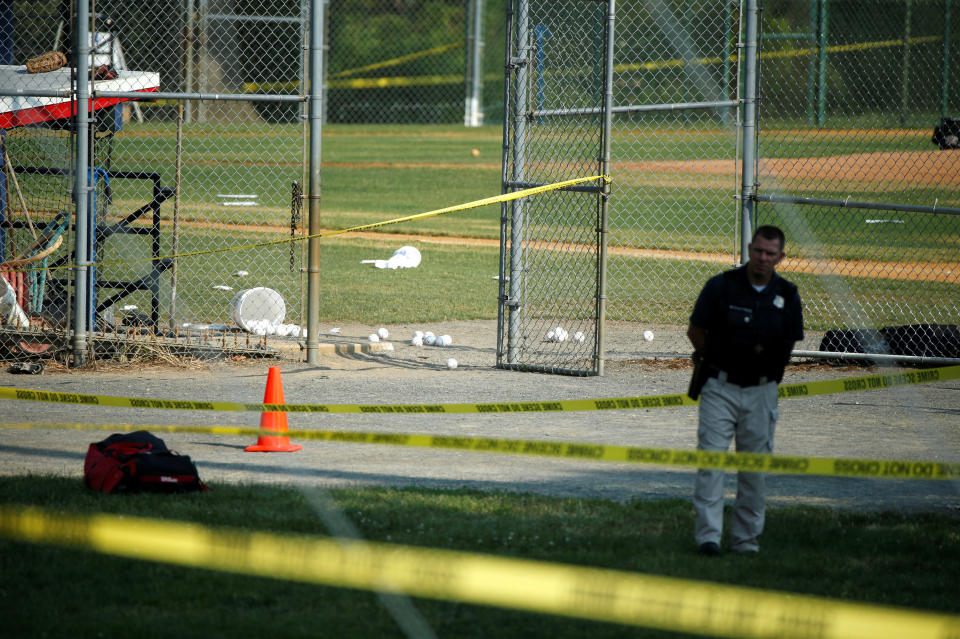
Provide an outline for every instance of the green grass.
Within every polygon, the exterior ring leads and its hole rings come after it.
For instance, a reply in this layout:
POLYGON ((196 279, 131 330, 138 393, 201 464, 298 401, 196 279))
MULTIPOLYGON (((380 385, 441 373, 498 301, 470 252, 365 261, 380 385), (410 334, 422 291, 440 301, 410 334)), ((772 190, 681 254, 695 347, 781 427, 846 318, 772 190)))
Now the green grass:
MULTIPOLYGON (((320 239, 320 280, 319 313, 321 322, 404 323, 455 320, 494 319, 497 315, 497 282, 499 250, 496 246, 449 245, 393 239, 388 235, 373 240, 346 235, 320 239), (418 246, 424 259, 416 269, 377 269, 361 260, 387 258, 406 242, 418 246)), ((296 301, 301 298, 299 271, 289 270, 290 244, 221 252, 204 260, 205 268, 191 271, 191 278, 178 286, 177 306, 180 322, 224 322, 231 325, 231 301, 239 290, 260 286, 275 287, 288 302, 288 322, 306 321, 296 301), (232 274, 245 269, 254 275, 238 279, 232 274), (234 287, 229 291, 213 289, 220 284, 234 287)), ((851 320, 834 307, 860 309, 879 325, 904 323, 903 307, 922 317, 941 318, 945 301, 957 298, 958 285, 949 283, 784 273, 800 286, 805 302, 805 325, 812 330, 828 329, 851 320)), ((608 319, 615 320, 683 324, 688 320, 689 308, 705 280, 724 269, 724 265, 695 261, 648 259, 611 255, 608 261, 608 319)), ((250 233, 230 234, 214 229, 195 231, 181 238, 181 251, 189 252, 276 241, 275 234, 250 233)), ((147 245, 138 238, 131 241, 120 238, 114 255, 128 260, 147 257, 147 245)), ((123 273, 141 275, 147 271, 146 263, 101 267, 103 278, 120 277, 123 273)), ((563 273, 582 266, 574 253, 564 258, 559 252, 555 258, 563 273)), ((150 305, 145 293, 135 293, 125 301, 146 310, 150 305)), ((558 290, 552 304, 580 287, 579 280, 570 282, 568 291, 558 290)), ((169 300, 169 281, 162 281, 161 300, 169 300)), ((301 242, 294 245, 297 269, 300 263, 301 242)), ((189 260, 202 259, 186 257, 180 263, 190 265, 189 260)))
MULTIPOLYGON (((613 502, 608 500, 564 499, 522 494, 372 488, 333 491, 337 503, 366 540, 482 553, 646 573, 954 614, 960 613, 960 602, 955 595, 955 577, 960 566, 960 537, 955 516, 934 514, 852 513, 805 507, 769 509, 762 554, 746 558, 729 554, 705 560, 694 552, 692 506, 685 500, 613 502)), ((366 637, 403 636, 370 592, 285 582, 108 557, 81 550, 34 545, 0 539, 0 611, 7 637, 85 637, 116 636, 206 638, 250 636, 293 637, 366 637)), ((215 485, 210 493, 181 496, 142 495, 106 496, 85 490, 80 480, 31 476, 0 478, 0 490, 6 503, 36 505, 55 512, 89 514, 98 512, 159 518, 250 530, 326 535, 326 531, 300 491, 280 487, 215 485)), ((449 602, 417 600, 413 601, 439 637, 673 637, 677 634, 449 602)))
MULTIPOLYGON (((400 233, 496 240, 500 233, 500 206, 494 205, 380 228, 378 241, 345 236, 321 241, 321 321, 407 322, 446 319, 488 319, 496 316, 497 251, 493 248, 448 247, 391 237, 400 233), (424 264, 412 271, 383 272, 357 263, 362 259, 386 258, 402 244, 414 244, 424 252, 424 264)), ((324 127, 320 225, 325 229, 350 228, 434 210, 499 194, 502 133, 499 126, 332 125, 324 127)), ((284 231, 255 233, 197 227, 202 223, 290 226, 290 182, 302 179, 301 129, 297 124, 247 124, 215 125, 195 123, 185 127, 180 251, 199 251, 280 239, 284 231), (223 206, 218 193, 257 193, 258 207, 223 206)), ((728 187, 709 176, 686 175, 681 186, 655 186, 661 175, 629 169, 614 170, 609 246, 730 253, 737 216, 733 180, 728 187)), ((960 241, 960 217, 760 204, 758 221, 779 224, 789 231, 789 256, 822 259, 955 262, 960 241), (903 218, 907 224, 866 224, 867 218, 903 218)), ((302 322, 300 264, 289 270, 289 246, 282 246, 183 258, 177 308, 179 321, 229 321, 232 292, 211 290, 216 285, 276 287, 288 301, 291 320, 302 322), (248 270, 257 277, 241 280, 231 277, 235 271, 248 270)), ((685 323, 689 305, 704 279, 720 269, 715 265, 612 256, 608 280, 609 318, 635 321, 685 323)), ((833 327, 848 320, 831 310, 836 290, 892 323, 945 317, 948 301, 957 298, 957 285, 842 278, 824 284, 815 278, 806 283, 810 327, 833 327)), ((614 131, 614 149, 629 145, 633 160, 729 159, 734 138, 730 131, 695 122, 674 131, 625 125, 614 131)), ((764 137, 769 144, 760 156, 800 157, 881 150, 925 150, 929 135, 818 135, 790 130, 791 122, 764 137)), ((127 126, 114 146, 114 169, 150 168, 161 173, 164 186, 174 184, 174 125, 152 123, 127 126)), ((833 199, 885 199, 904 203, 957 205, 957 193, 948 189, 906 188, 877 194, 826 190, 802 194, 833 199)), ((537 207, 536 233, 563 238, 583 238, 582 218, 568 216, 567 208, 543 195, 545 205, 537 207)), ((115 212, 130 211, 151 199, 150 182, 114 179, 115 212)), ((582 141, 573 128, 550 142, 556 151, 577 153, 582 141)), ((163 252, 170 252, 172 200, 163 204, 163 252)), ((105 267, 102 276, 119 278, 146 268, 105 267)), ((107 259, 143 257, 144 248, 120 248, 107 259)), ((126 301, 147 309, 147 298, 138 292, 126 301)), ((163 279, 161 299, 169 299, 168 277, 163 279)))
MULTIPOLYGON (((470 129, 455 125, 329 125, 324 127, 321 220, 325 228, 344 228, 442 208, 500 194, 501 128, 493 125, 470 129)), ((301 128, 292 124, 249 124, 219 125, 195 123, 185 126, 181 220, 289 225, 290 182, 301 179, 301 128), (258 207, 224 207, 215 195, 226 192, 258 194, 258 207)), ((716 220, 729 217, 735 186, 653 186, 632 184, 636 172, 624 172, 619 180, 614 169, 613 228, 626 244, 692 250, 716 247, 716 220)), ((863 254, 864 245, 886 247, 888 257, 905 247, 922 251, 935 250, 929 259, 946 259, 960 240, 960 218, 911 214, 918 223, 906 235, 903 228, 862 226, 864 217, 876 217, 872 212, 842 211, 762 205, 761 212, 801 217, 791 228, 815 227, 819 237, 828 239, 834 257, 878 259, 863 254), (827 219, 817 227, 806 219, 819 216, 827 219), (843 255, 833 253, 834 243, 843 255)), ((731 159, 734 139, 730 130, 679 129, 672 131, 624 126, 614 133, 614 149, 630 148, 629 161, 731 159)), ((932 150, 928 135, 887 135, 853 134, 836 136, 788 131, 770 133, 761 157, 808 157, 877 151, 932 150)), ((174 149, 172 124, 132 124, 114 148, 113 168, 141 168, 145 160, 162 175, 165 186, 174 184, 174 149)), ((499 236, 499 207, 489 207, 384 230, 491 238, 499 236)), ((805 195, 836 199, 881 199, 899 203, 957 205, 957 192, 946 188, 906 188, 882 193, 819 190, 805 195)), ((124 211, 132 202, 150 199, 146 183, 124 182, 114 186, 124 211)), ((583 140, 573 131, 549 145, 549 163, 566 153, 577 155, 583 140)), ((764 192, 777 188, 771 181, 764 192)), ((807 239, 792 244, 803 248, 807 239)), ((171 215, 168 201, 164 217, 171 215)))
MULTIPOLYGON (((473 247, 413 242, 424 256, 421 265, 414 269, 377 269, 372 265, 359 263, 365 259, 386 259, 405 243, 385 237, 379 241, 344 236, 320 240, 320 322, 396 323, 497 318, 497 282, 499 249, 495 247, 473 247)), ((177 293, 177 314, 181 322, 223 322, 231 325, 231 302, 238 291, 257 286, 268 286, 277 290, 287 300, 288 322, 306 322, 296 301, 302 298, 299 271, 289 271, 289 243, 225 252, 209 256, 203 262, 207 268, 190 271, 190 279, 179 283, 177 293), (250 272, 250 276, 239 278, 232 274, 242 270, 250 272), (219 284, 234 287, 229 291, 215 289, 219 284)), ((180 247, 182 252, 217 249, 277 240, 276 234, 227 234, 222 231, 209 230, 182 236, 180 247)), ((132 270, 140 274, 148 267, 143 264, 107 266, 100 271, 105 279, 132 270)), ((130 259, 146 257, 143 241, 124 243, 130 249, 114 253, 130 259)), ((123 301, 147 310, 149 303, 146 293, 138 292, 123 301)), ((168 278, 162 282, 161 300, 169 300, 169 282, 168 278)), ((300 263, 301 242, 295 245, 297 270, 300 263)), ((191 267, 188 260, 201 259, 186 257, 179 262, 191 267)))

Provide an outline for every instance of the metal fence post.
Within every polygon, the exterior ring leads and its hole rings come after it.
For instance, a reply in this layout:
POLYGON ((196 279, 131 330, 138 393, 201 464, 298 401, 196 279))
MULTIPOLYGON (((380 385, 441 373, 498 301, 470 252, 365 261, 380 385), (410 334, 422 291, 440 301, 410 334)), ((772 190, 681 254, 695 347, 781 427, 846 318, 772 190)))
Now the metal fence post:
MULTIPOLYGON (((530 38, 529 33, 529 6, 527 0, 518 0, 516 16, 516 34, 515 39, 517 55, 511 62, 517 66, 514 78, 513 142, 513 182, 523 182, 525 178, 525 160, 526 135, 530 38)), ((518 352, 518 341, 521 337, 523 320, 522 301, 524 280, 523 273, 523 251, 525 199, 512 200, 511 215, 510 265, 508 345, 507 362, 511 364, 516 363, 518 352)))
POLYGON ((944 13, 943 57, 942 80, 941 114, 941 118, 947 117, 948 109, 948 91, 950 72, 949 62, 950 58, 951 19, 951 4, 952 0, 945 0, 944 13))
POLYGON ((91 216, 95 221, 95 213, 90 212, 90 150, 89 146, 90 124, 89 108, 90 102, 90 35, 89 24, 90 18, 89 3, 85 0, 77 2, 76 57, 77 79, 76 109, 77 117, 76 144, 76 172, 74 177, 75 209, 75 259, 73 337, 72 341, 74 366, 85 364, 88 344, 88 326, 87 317, 91 300, 89 274, 89 246, 92 239, 89 228, 91 216))
POLYGON ((306 343, 307 363, 314 364, 318 363, 319 341, 320 250, 321 210, 321 137, 323 118, 322 92, 323 88, 323 68, 324 0, 312 0, 310 27, 310 56, 309 149, 309 233, 311 237, 308 242, 307 315, 307 338, 306 343))
POLYGON ((759 0, 747 0, 745 17, 744 70, 743 117, 741 130, 742 162, 741 185, 741 243, 740 264, 747 262, 748 247, 752 234, 755 211, 756 144, 757 82, 758 78, 757 69, 758 58, 757 51, 759 0))
POLYGON ((807 120, 809 125, 814 125, 816 121, 815 115, 816 109, 815 109, 817 89, 817 58, 813 54, 817 49, 818 4, 819 0, 809 0, 809 20, 808 37, 807 41, 811 52, 808 63, 807 92, 807 120))
POLYGON ((825 120, 826 97, 827 85, 827 49, 829 17, 828 0, 819 0, 820 4, 820 21, 818 51, 818 93, 817 116, 816 123, 818 127, 823 127, 825 120))
POLYGON ((909 97, 909 81, 911 60, 910 59, 911 55, 912 11, 912 0, 906 0, 904 12, 903 51, 901 74, 901 92, 900 121, 902 125, 906 125, 909 97))
POLYGON ((482 66, 484 43, 483 37, 484 23, 484 5, 483 0, 468 0, 466 21, 467 27, 466 41, 467 45, 465 58, 466 72, 466 91, 464 125, 468 127, 477 127, 483 125, 482 94, 483 70, 482 66))
MULTIPOLYGON (((597 335, 596 342, 596 373, 602 377, 604 373, 606 294, 606 266, 609 231, 608 227, 610 186, 608 182, 604 181, 600 201, 600 224, 598 249, 597 335)), ((610 174, 612 114, 614 99, 613 91, 614 55, 615 0, 608 0, 607 14, 605 25, 603 108, 602 154, 600 165, 602 175, 606 176, 610 174)))

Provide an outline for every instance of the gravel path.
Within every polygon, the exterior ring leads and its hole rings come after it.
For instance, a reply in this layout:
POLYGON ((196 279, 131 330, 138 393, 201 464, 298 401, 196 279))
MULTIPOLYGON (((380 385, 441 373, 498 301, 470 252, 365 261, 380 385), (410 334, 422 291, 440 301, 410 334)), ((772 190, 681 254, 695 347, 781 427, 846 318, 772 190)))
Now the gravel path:
MULTIPOLYGON (((217 362, 188 367, 113 365, 94 371, 52 370, 36 376, 0 373, 0 386, 152 398, 258 402, 263 398, 267 366, 279 364, 287 403, 432 403, 549 400, 646 395, 683 391, 690 372, 683 366, 641 359, 649 348, 639 336, 644 327, 612 324, 608 329, 609 355, 604 376, 583 378, 506 371, 495 369, 495 321, 438 323, 427 326, 390 326, 394 350, 323 355, 315 367, 297 361, 217 362), (406 342, 415 329, 451 334, 455 342, 448 348, 412 347, 406 342), (460 361, 457 370, 447 370, 444 363, 451 356, 460 361)), ((409 485, 444 488, 463 487, 621 500, 690 497, 694 473, 685 469, 401 447, 303 441, 304 450, 294 453, 247 453, 242 449, 256 440, 246 437, 161 433, 168 446, 195 459, 204 481, 338 486, 409 485)), ((960 381, 781 401, 775 452, 790 455, 960 461, 960 381)), ((692 449, 695 445, 696 408, 680 408, 494 415, 289 415, 290 429, 328 429, 427 433, 692 449)), ((770 505, 803 504, 865 510, 939 511, 960 514, 960 483, 943 481, 877 480, 770 475, 768 480, 770 505)), ((177 424, 258 426, 257 413, 135 410, 0 400, 1 422, 36 422, 156 425, 177 424)), ((0 474, 46 473, 80 478, 87 445, 107 436, 110 432, 4 428, 0 452, 0 474)), ((798 365, 788 369, 787 382, 858 376, 865 370, 798 365)), ((336 340, 360 343, 377 328, 363 325, 344 326, 336 340)), ((734 475, 727 474, 728 494, 734 496, 734 475)))

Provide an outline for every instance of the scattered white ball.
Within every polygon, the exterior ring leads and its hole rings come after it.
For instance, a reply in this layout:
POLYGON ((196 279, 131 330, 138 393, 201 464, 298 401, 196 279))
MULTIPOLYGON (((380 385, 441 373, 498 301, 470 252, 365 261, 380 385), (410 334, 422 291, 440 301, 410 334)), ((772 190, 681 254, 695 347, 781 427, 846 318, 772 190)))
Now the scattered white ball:
POLYGON ((643 339, 649 342, 654 340, 654 334, 653 332, 649 330, 645 330, 643 333, 643 339))
POLYGON ((387 339, 389 336, 389 330, 384 327, 382 327, 378 329, 377 334, 380 339, 387 339))
POLYGON ((414 332, 413 336, 414 338, 418 338, 418 336, 421 340, 424 336, 424 332, 418 330, 414 332))
POLYGON ((368 336, 368 339, 371 343, 375 343, 380 341, 380 340, 379 336, 375 333, 373 333, 368 336))
POLYGON ((446 363, 448 369, 452 370, 456 368, 457 368, 458 364, 457 360, 453 358, 449 358, 446 363))
POLYGON ((440 336, 436 338, 436 345, 445 347, 452 344, 452 339, 450 335, 445 334, 440 336))
POLYGON ((573 338, 575 342, 582 343, 585 341, 585 336, 583 332, 579 331, 574 334, 573 338))
POLYGON ((433 337, 435 337, 434 333, 431 332, 431 331, 427 331, 423 333, 423 336, 425 341, 428 336, 433 337))
POLYGON ((424 344, 422 335, 413 335, 415 336, 411 339, 411 344, 414 346, 420 347, 424 344))
POLYGON ((546 341, 551 342, 561 342, 566 341, 569 335, 565 329, 561 327, 556 327, 547 332, 546 341))
POLYGON ((277 327, 277 332, 276 330, 278 336, 286 336, 299 335, 300 331, 300 327, 294 324, 282 324, 277 327))
POLYGON ((434 345, 436 341, 436 337, 431 333, 426 333, 423 338, 423 343, 430 346, 434 345))

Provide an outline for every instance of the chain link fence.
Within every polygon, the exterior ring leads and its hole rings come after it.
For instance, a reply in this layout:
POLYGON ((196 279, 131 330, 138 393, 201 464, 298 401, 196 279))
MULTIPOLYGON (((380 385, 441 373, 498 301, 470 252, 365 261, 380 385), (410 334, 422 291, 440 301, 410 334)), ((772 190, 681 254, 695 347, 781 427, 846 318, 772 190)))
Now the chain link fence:
MULTIPOLYGON (((744 32, 741 2, 657 0, 616 6, 613 89, 615 100, 611 147, 613 183, 609 217, 606 319, 630 323, 636 330, 638 350, 656 356, 689 352, 685 329, 692 302, 706 278, 739 263, 743 243, 741 217, 743 196, 753 202, 751 224, 776 223, 788 232, 788 257, 780 269, 802 286, 809 334, 800 351, 849 350, 929 357, 958 357, 960 334, 956 330, 958 183, 960 155, 931 143, 934 127, 958 108, 956 31, 951 28, 951 3, 943 0, 858 1, 816 0, 779 3, 760 12, 757 122, 745 123, 744 32), (743 194, 745 150, 759 158, 743 194), (744 124, 756 125, 757 137, 743 136, 744 124)), ((562 125, 538 117, 536 100, 550 92, 551 73, 536 74, 544 65, 581 71, 589 66, 581 52, 591 50, 585 31, 601 29, 597 16, 578 16, 589 26, 541 25, 540 4, 530 2, 530 101, 526 113, 525 159, 530 167, 550 166, 546 158, 568 158, 569 149, 549 148, 535 136, 544 127, 561 135, 562 125), (548 29, 555 40, 541 38, 548 29)), ((568 277, 544 281, 543 289, 561 297, 572 286, 568 277)), ((579 107, 576 91, 563 86, 562 106, 579 107)), ((552 237, 555 253, 568 241, 562 231, 552 237)), ((550 245, 551 238, 535 236, 530 244, 550 245)))
MULTIPOLYGON (((256 331, 228 332, 245 302, 275 311, 283 299, 283 323, 300 332, 304 324, 303 243, 262 244, 305 233, 300 206, 308 149, 304 102, 309 0, 188 0, 139 3, 99 0, 90 6, 94 111, 88 155, 92 235, 84 248, 95 267, 89 321, 94 330, 211 339, 247 345, 256 331)), ((809 331, 803 350, 817 350, 829 330, 874 352, 897 352, 885 335, 905 335, 914 353, 948 354, 957 317, 960 155, 931 141, 934 126, 960 114, 960 29, 954 0, 793 0, 764 5, 760 21, 758 119, 753 222, 781 224, 789 235, 784 273, 801 285, 809 331)), ((505 232, 501 299, 517 303, 521 277, 528 312, 515 332, 535 368, 594 371, 604 322, 626 322, 636 329, 638 348, 653 356, 689 352, 684 332, 690 307, 705 279, 739 261, 743 142, 742 13, 740 0, 654 0, 616 5, 613 63, 605 308, 599 306, 601 203, 592 192, 567 191, 518 203, 526 249, 511 257, 518 239, 505 232), (557 327, 569 337, 556 342, 557 327)), ((603 125, 597 112, 559 115, 550 111, 602 106, 603 2, 531 2, 524 50, 511 53, 527 61, 523 80, 504 93, 505 42, 511 37, 506 0, 332 0, 325 4, 325 122, 366 126, 373 137, 395 125, 490 124, 505 114, 509 151, 502 178, 509 188, 598 173, 602 165, 603 125)), ((72 75, 75 3, 57 0, 17 1, 0 8, 0 61, 11 75, 2 82, 4 149, 0 254, 7 290, 38 337, 16 338, 15 356, 62 344, 72 309, 76 233, 70 226, 77 159, 76 118, 63 96, 77 86, 72 75), (25 74, 27 59, 59 48, 69 57, 56 72, 25 74)), ((8 304, 4 328, 21 323, 8 304)))
POLYGON ((960 115, 960 42, 956 30, 956 7, 948 0, 816 0, 791 6, 771 5, 764 8, 760 73, 761 77, 757 221, 782 225, 791 241, 785 268, 802 288, 810 337, 802 348, 932 357, 960 357, 957 300, 960 295, 960 150, 939 147, 931 138, 943 117, 960 115))
POLYGON ((93 332, 92 346, 116 352, 116 338, 161 341, 193 352, 205 345, 255 347, 262 333, 300 334, 302 329, 302 242, 239 249, 302 232, 299 197, 291 204, 291 191, 303 184, 305 161, 305 126, 300 116, 301 102, 264 102, 258 95, 244 101, 244 84, 296 78, 288 94, 303 95, 305 4, 298 0, 268 3, 203 0, 154 4, 102 1, 91 3, 89 71, 92 85, 90 138, 80 139, 74 95, 84 83, 78 81, 76 2, 14 2, 6 35, 6 88, 19 88, 27 97, 5 97, 7 145, 4 250, 14 258, 27 245, 59 243, 49 257, 10 267, 10 279, 17 280, 16 300, 24 315, 12 324, 31 333, 14 344, 11 355, 70 349, 63 334, 76 310, 74 260, 83 254, 96 265, 89 270, 88 325, 93 332), (61 222, 73 215, 79 144, 88 146, 89 213, 85 235, 61 222), (25 73, 24 62, 47 51, 64 51, 62 67, 41 73, 25 73), (57 237, 42 243, 48 226, 57 237))
MULTIPOLYGON (((572 191, 551 192, 503 205, 498 366, 584 375, 598 372, 599 228, 601 224, 601 204, 597 187, 587 187, 572 191)), ((504 115, 509 143, 503 188, 511 190, 602 174, 603 122, 602 99, 606 64, 605 4, 576 2, 520 2, 516 2, 510 25, 511 35, 508 100, 504 115)))
POLYGON ((689 313, 699 289, 709 276, 736 263, 738 219, 736 160, 738 156, 738 39, 740 16, 738 3, 703 1, 684 3, 661 1, 618 5, 616 20, 614 90, 617 110, 613 125, 608 317, 611 321, 636 322, 636 338, 641 350, 652 356, 690 352, 685 333, 689 313))

